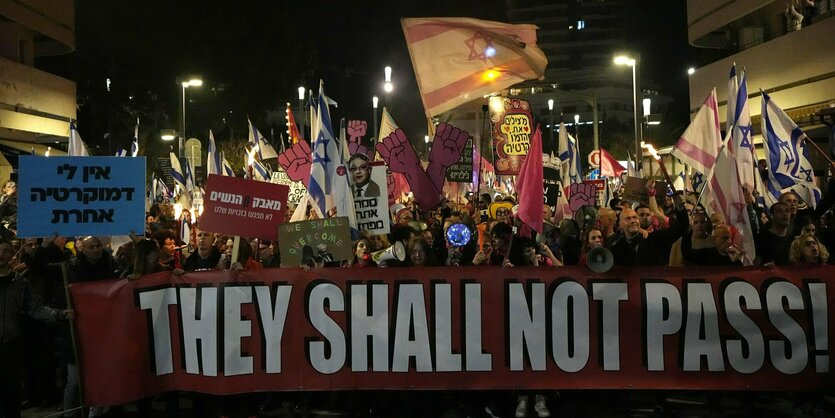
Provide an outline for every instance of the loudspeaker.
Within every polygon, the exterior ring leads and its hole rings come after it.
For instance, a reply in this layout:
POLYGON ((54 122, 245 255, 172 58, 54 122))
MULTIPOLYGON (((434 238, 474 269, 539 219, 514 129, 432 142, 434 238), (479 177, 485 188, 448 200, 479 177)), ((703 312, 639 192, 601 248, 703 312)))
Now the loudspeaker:
POLYGON ((380 263, 382 261, 387 261, 397 259, 395 260, 404 261, 406 257, 406 251, 404 246, 402 242, 398 241, 395 244, 384 250, 382 250, 372 253, 371 256, 372 260, 376 263, 380 263))
POLYGON ((613 259, 613 253, 604 247, 598 247, 591 250, 587 253, 586 260, 587 267, 592 271, 596 273, 603 273, 607 272, 612 268, 614 260, 613 259))

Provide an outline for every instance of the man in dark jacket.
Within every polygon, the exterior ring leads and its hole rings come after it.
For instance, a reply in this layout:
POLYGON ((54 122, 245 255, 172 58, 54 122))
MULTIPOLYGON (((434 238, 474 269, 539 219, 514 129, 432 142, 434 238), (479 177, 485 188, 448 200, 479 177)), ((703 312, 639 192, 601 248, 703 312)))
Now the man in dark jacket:
POLYGON ((615 265, 626 266, 638 265, 643 266, 666 266, 669 260, 670 249, 675 242, 682 237, 687 230, 689 221, 688 214, 684 208, 680 195, 675 195, 675 220, 669 228, 657 229, 652 232, 646 233, 640 227, 639 215, 632 209, 624 209, 620 215, 620 225, 621 233, 616 235, 613 241, 608 244, 614 256, 615 265))
POLYGON ((0 240, 0 395, 0 416, 14 418, 20 418, 21 351, 22 347, 20 342, 21 330, 21 312, 33 318, 39 320, 53 322, 59 318, 69 316, 68 311, 62 312, 43 305, 39 299, 35 296, 29 283, 17 273, 13 272, 9 263, 14 256, 14 252, 10 243, 4 240, 0 240))

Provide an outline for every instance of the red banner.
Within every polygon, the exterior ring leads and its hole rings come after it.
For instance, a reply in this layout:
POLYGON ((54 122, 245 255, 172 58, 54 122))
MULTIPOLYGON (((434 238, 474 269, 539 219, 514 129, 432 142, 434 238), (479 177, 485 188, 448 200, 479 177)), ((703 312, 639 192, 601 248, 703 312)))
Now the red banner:
POLYGON ((284 216, 289 191, 289 187, 284 185, 217 175, 210 175, 208 179, 205 196, 205 209, 200 218, 200 225, 202 229, 212 232, 273 240, 277 238, 277 225, 284 222, 284 216))
POLYGON ((194 273, 176 277, 163 272, 133 281, 105 281, 72 285, 86 399, 93 405, 121 404, 171 389, 226 394, 258 391, 384 389, 580 389, 585 388, 771 390, 820 390, 828 379, 833 323, 828 320, 828 301, 835 295, 825 279, 835 274, 833 267, 761 270, 701 269, 622 269, 598 276, 580 268, 469 268, 359 269, 275 269, 194 273))

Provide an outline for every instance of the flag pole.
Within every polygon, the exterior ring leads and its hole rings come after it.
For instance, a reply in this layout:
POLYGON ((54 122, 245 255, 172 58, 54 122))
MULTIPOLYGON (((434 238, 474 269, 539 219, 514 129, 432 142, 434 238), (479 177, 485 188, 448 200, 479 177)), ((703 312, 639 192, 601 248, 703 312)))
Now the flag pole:
POLYGON ((818 145, 806 135, 804 133, 803 137, 804 141, 812 145, 828 162, 832 168, 834 173, 835 171, 835 162, 821 149, 819 145, 818 145))
POLYGON ((482 167, 481 161, 482 157, 482 148, 484 141, 485 123, 487 119, 488 105, 482 105, 482 120, 479 126, 479 131, 478 135, 479 141, 478 147, 474 146, 474 150, 477 150, 476 154, 478 158, 477 164, 478 168, 473 172, 477 173, 477 180, 474 185, 474 197, 473 216, 479 210, 480 190, 480 186, 482 179, 482 175, 481 171, 482 167))

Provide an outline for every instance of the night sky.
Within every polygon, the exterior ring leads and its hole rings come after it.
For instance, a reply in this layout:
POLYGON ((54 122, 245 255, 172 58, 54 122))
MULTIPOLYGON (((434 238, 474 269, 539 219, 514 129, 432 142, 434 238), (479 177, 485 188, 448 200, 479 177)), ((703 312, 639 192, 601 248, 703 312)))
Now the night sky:
MULTIPOLYGON (((297 86, 314 87, 323 78, 328 95, 340 103, 333 116, 371 120, 371 97, 376 94, 383 100, 383 66, 392 65, 395 90, 391 97, 392 115, 410 136, 422 137, 426 128, 422 108, 400 24, 401 17, 460 16, 507 21, 504 0, 323 2, 327 6, 314 6, 313 2, 259 1, 186 1, 154 0, 139 2, 77 0, 77 45, 69 71, 78 84, 80 131, 86 142, 106 147, 103 132, 112 132, 113 148, 124 147, 133 133, 129 115, 144 109, 143 131, 177 127, 180 90, 176 77, 191 74, 201 74, 205 86, 187 91, 187 136, 204 139, 210 127, 218 140, 244 135, 247 114, 266 137, 274 127, 276 138, 283 130, 285 102, 297 104, 297 86), (111 78, 111 92, 106 92, 106 78, 111 78)), ((684 71, 689 65, 684 1, 649 0, 629 2, 630 17, 625 23, 630 35, 629 42, 642 50, 644 75, 659 80, 674 102, 670 110, 683 126, 688 119, 687 80, 684 71)))

